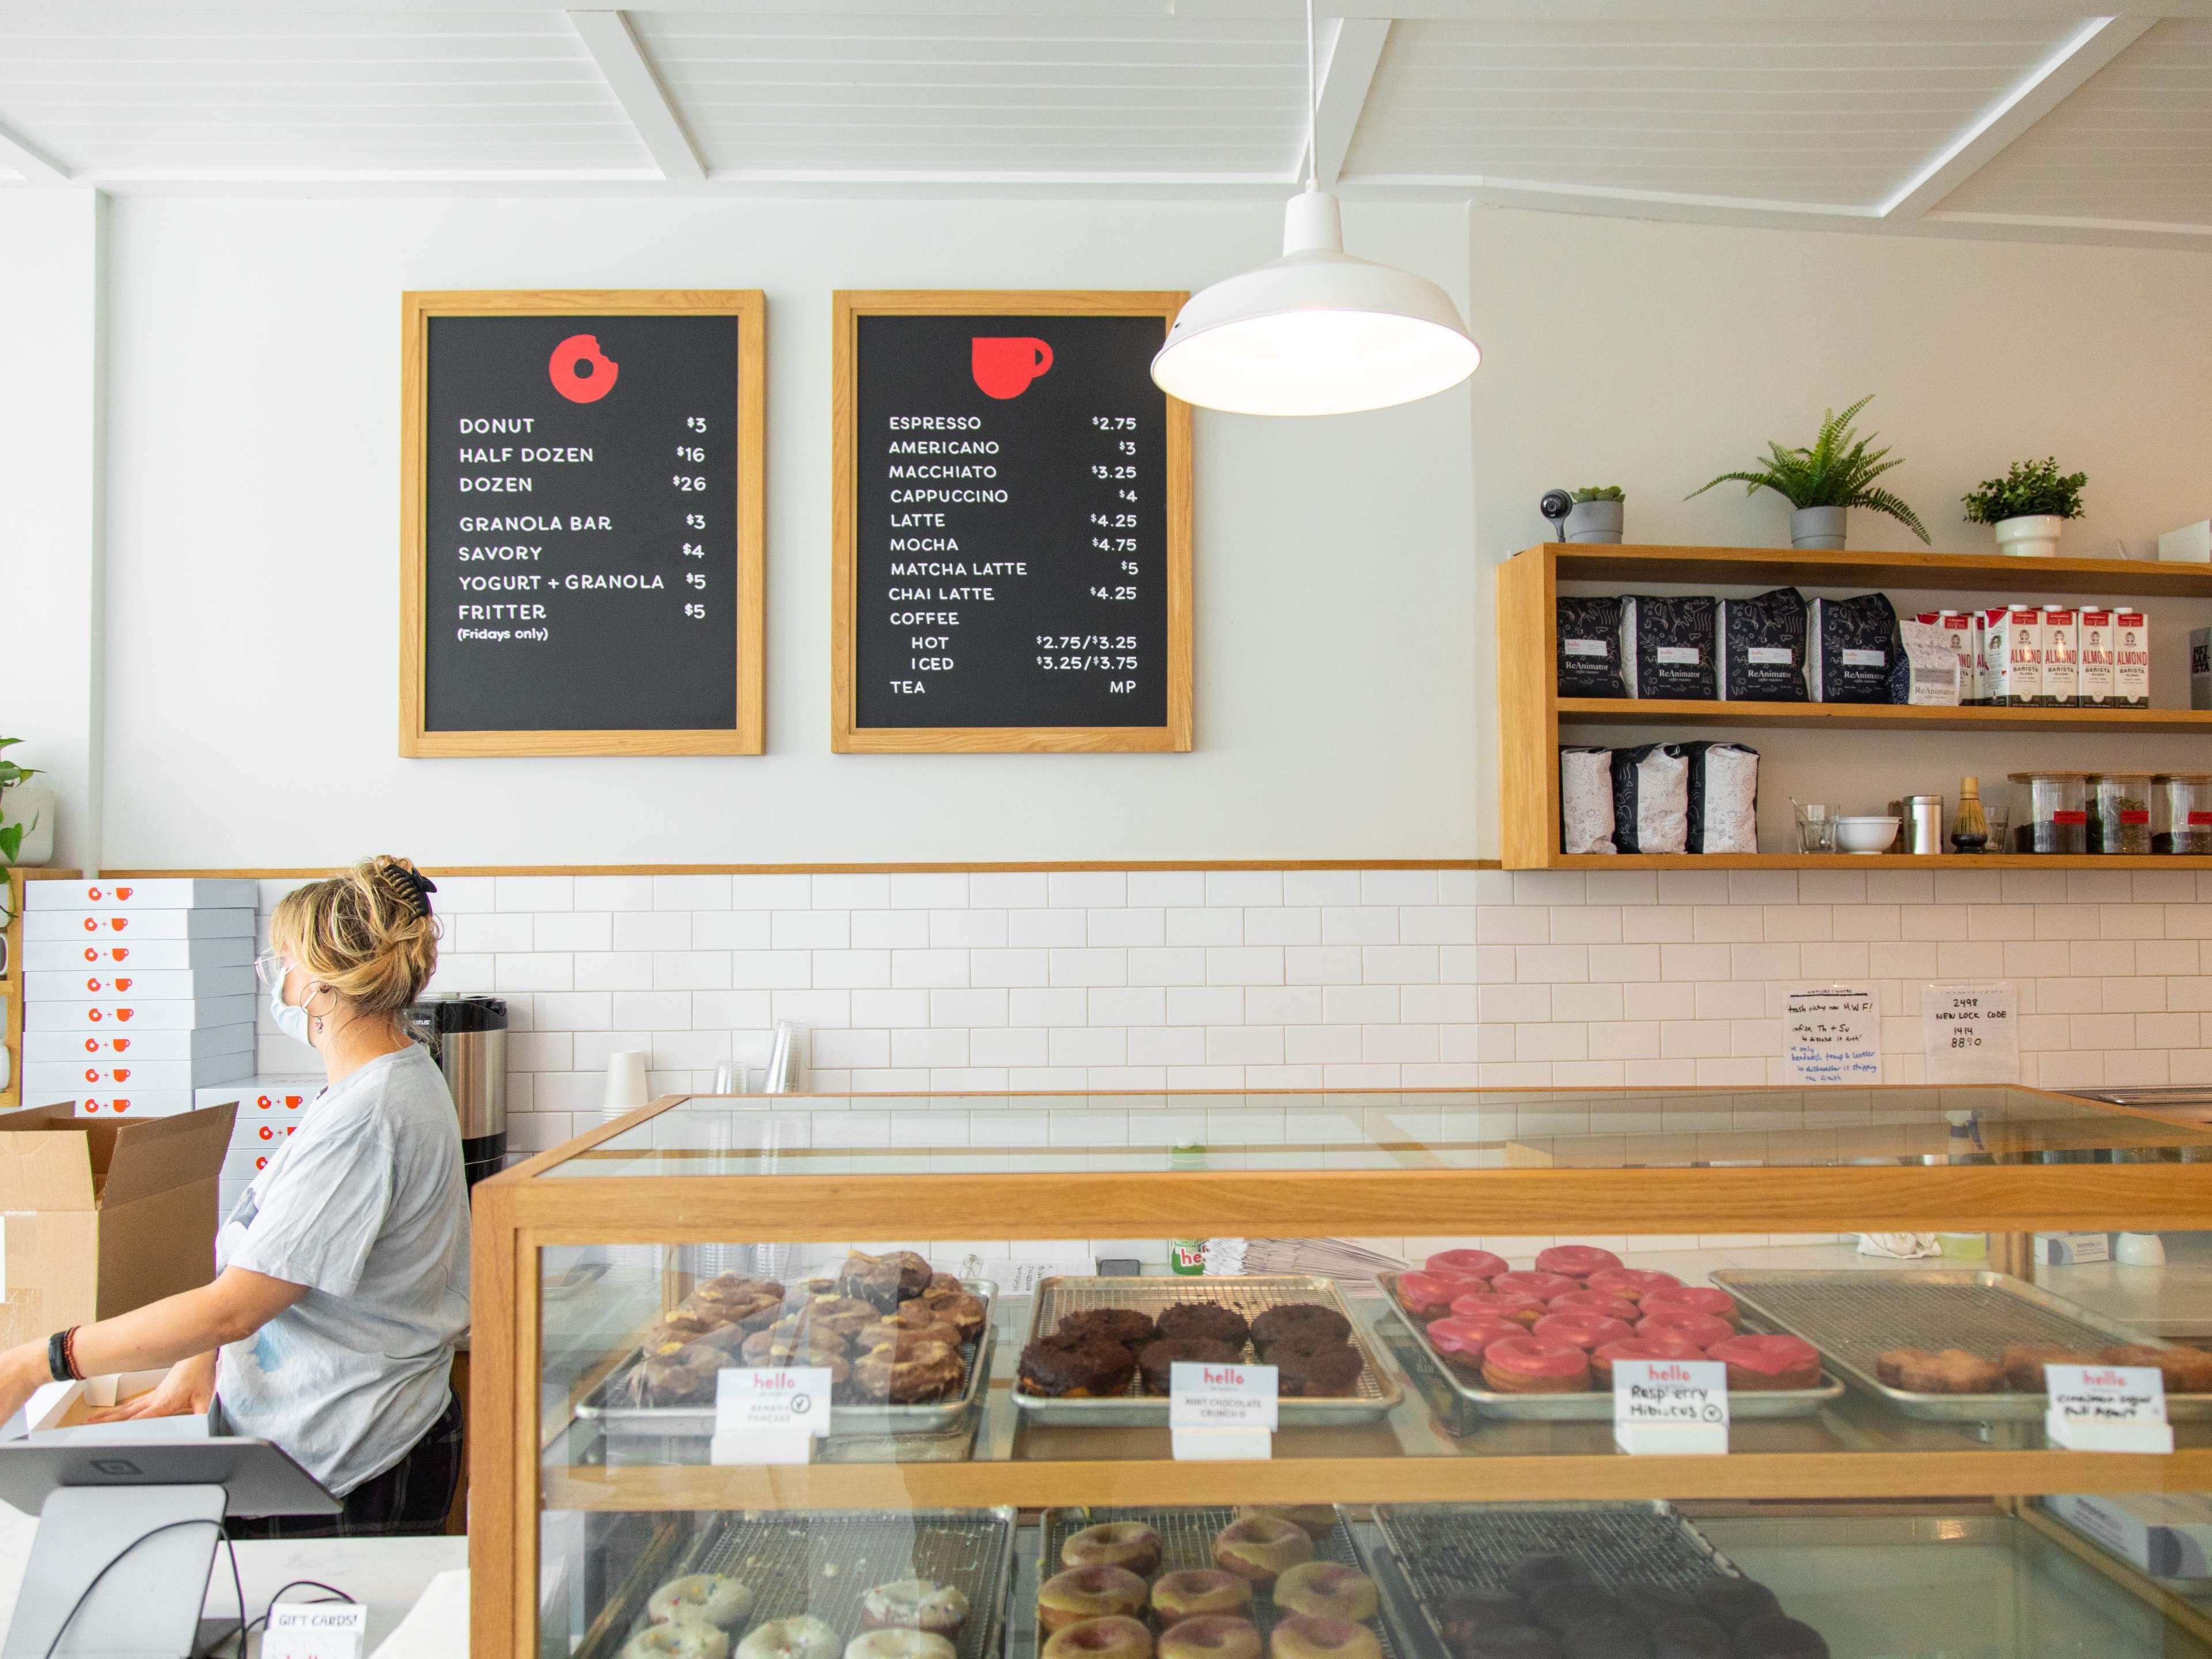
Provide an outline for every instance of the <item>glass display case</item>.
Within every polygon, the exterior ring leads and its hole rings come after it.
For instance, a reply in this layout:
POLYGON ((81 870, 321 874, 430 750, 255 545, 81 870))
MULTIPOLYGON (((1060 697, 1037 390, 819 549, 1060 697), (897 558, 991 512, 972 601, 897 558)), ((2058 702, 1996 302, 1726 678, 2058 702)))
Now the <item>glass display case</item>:
POLYGON ((2212 1407, 2212 1124, 2020 1088, 698 1097, 663 1100, 489 1181, 476 1190, 471 1650, 483 1659, 1598 1659, 1598 1656, 2211 1656, 2212 1407), (1691 1431, 1621 1432, 1616 1385, 1683 1417, 1691 1431), (2117 1376, 2127 1401, 2050 1413, 2053 1376, 2069 1390, 2117 1376), (2105 1260, 2114 1232, 2156 1234, 2164 1266, 2105 1260))

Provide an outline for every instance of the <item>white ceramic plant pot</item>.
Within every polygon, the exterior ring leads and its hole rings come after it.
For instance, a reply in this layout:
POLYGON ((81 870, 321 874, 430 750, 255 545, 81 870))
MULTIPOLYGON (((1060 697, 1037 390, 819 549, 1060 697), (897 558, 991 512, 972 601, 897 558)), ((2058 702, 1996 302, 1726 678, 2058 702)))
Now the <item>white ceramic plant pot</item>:
POLYGON ((1999 553, 2016 556, 2055 557, 2065 519, 2055 514, 2015 516, 1996 523, 1993 527, 1999 553))
POLYGON ((1599 501, 1574 503, 1565 523, 1565 538, 1571 543, 1620 544, 1623 538, 1625 518, 1625 501, 1599 501))
POLYGON ((49 862, 53 855, 58 802, 52 789, 32 781, 0 790, 0 821, 10 825, 20 823, 28 824, 14 865, 22 867, 40 867, 49 862))
POLYGON ((1832 505, 1796 508, 1792 511, 1790 524, 1792 548, 1803 550, 1840 550, 1845 547, 1846 508, 1832 505))

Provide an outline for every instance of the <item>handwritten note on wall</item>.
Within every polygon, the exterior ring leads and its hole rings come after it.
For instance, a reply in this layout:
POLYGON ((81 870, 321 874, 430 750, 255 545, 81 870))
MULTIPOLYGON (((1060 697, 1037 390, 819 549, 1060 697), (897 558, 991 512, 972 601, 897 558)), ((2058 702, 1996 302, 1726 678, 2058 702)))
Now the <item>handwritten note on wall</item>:
POLYGON ((1876 1000, 1871 990, 1824 988, 1786 991, 1784 1025, 1784 1058, 1786 1083, 1814 1085, 1878 1085, 1881 1080, 1876 1000))
POLYGON ((2008 981, 1926 985, 1923 989, 1922 1007, 1924 1080, 1932 1085, 2018 1082, 2021 1075, 2015 987, 2008 981))

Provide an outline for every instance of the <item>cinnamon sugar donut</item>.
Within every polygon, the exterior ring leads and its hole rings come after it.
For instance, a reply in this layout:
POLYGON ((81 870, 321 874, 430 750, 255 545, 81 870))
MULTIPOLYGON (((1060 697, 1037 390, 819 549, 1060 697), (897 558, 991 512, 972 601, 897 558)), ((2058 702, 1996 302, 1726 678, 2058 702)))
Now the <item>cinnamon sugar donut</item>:
POLYGON ((1080 1621, 1066 1626, 1053 1635, 1042 1645, 1041 1659, 1152 1659, 1155 1647, 1148 1627, 1133 1618, 1115 1616, 1080 1621))
POLYGON ((1162 1537, 1153 1528, 1133 1521, 1096 1524, 1071 1534, 1063 1543, 1060 1559, 1065 1566, 1073 1568, 1100 1565, 1119 1566, 1149 1579, 1158 1568, 1164 1551, 1162 1537))
POLYGON ((1279 1620, 1269 1634, 1270 1659, 1382 1659, 1379 1641, 1374 1632, 1364 1625, 1343 1619, 1296 1614, 1279 1620))
POLYGON ((1727 1387, 1731 1392, 1770 1391, 1813 1389, 1819 1385, 1820 1376, 1820 1355, 1815 1346, 1795 1336, 1778 1334, 1740 1335, 1713 1345, 1706 1357, 1725 1364, 1727 1387))
POLYGON ((1372 1580, 1356 1568, 1340 1562, 1316 1560, 1294 1565, 1279 1575, 1272 1595, 1276 1607, 1293 1613, 1358 1622, 1374 1619, 1377 1610, 1377 1591, 1372 1580))
POLYGON ((2044 1367, 2049 1364, 2079 1364, 2099 1363, 2097 1357, 2055 1344, 2018 1343, 2007 1346, 1998 1361, 2008 1387, 2018 1392, 2039 1394, 2046 1391, 2047 1380, 2044 1367))
POLYGON ((1454 1317, 1472 1318, 1488 1316, 1506 1319, 1528 1328, 1548 1312, 1548 1306, 1540 1297, 1523 1292, 1494 1290, 1457 1297, 1450 1308, 1454 1317))
POLYGON ((1583 1348, 1571 1343, 1543 1340, 1529 1336, 1492 1343, 1483 1356, 1482 1376, 1486 1388, 1498 1393, 1584 1392, 1589 1388, 1589 1355, 1583 1348))
POLYGON ((1254 1598, 1250 1581, 1216 1568, 1175 1571, 1163 1575, 1152 1586, 1151 1600, 1153 1618, 1163 1632, 1188 1619, 1211 1616, 1249 1617, 1254 1598))
POLYGON ((1262 1645, 1256 1628, 1248 1619, 1219 1615, 1202 1615, 1181 1620, 1160 1635, 1158 1650, 1159 1659, 1259 1659, 1262 1645))
POLYGON ((2102 1363, 2112 1365, 2154 1367, 2161 1370, 2166 1391, 2170 1395, 2212 1393, 2212 1354, 2190 1346, 2154 1347, 2145 1345, 2123 1345, 2102 1349, 2097 1357, 2102 1363))
POLYGON ((1217 1535, 1212 1553, 1217 1567, 1261 1585, 1272 1584, 1285 1569, 1314 1559, 1313 1540, 1304 1529, 1288 1521, 1255 1515, 1232 1522, 1217 1535))
POLYGON ((1504 1258, 1482 1249, 1462 1248, 1432 1254, 1426 1259, 1425 1268, 1432 1273, 1459 1274, 1487 1279, 1510 1270, 1510 1265, 1504 1258))
POLYGON ((1536 1340, 1572 1344, 1587 1352, 1607 1344, 1629 1340, 1632 1334, 1631 1327, 1622 1320, 1598 1315, 1553 1312, 1537 1321, 1532 1330, 1536 1340))
POLYGON ((1566 1275, 1548 1272, 1523 1270, 1493 1276, 1491 1287, 1493 1291, 1513 1291, 1534 1296, 1547 1304, 1557 1296, 1584 1289, 1581 1282, 1566 1275))
POLYGON ((1734 1297, 1718 1287, 1678 1285, 1650 1290, 1639 1300, 1649 1314, 1662 1309, 1681 1309, 1717 1317, 1733 1326, 1740 1325, 1740 1312, 1734 1297))
POLYGON ((1534 1264, 1538 1271, 1557 1273, 1584 1280, 1595 1272, 1620 1268, 1624 1265, 1620 1257, 1611 1251, 1595 1246, 1569 1244, 1551 1247, 1539 1253, 1534 1264))
POLYGON ((1877 1380, 1889 1387, 1912 1393, 1956 1395, 1996 1393, 2005 1389, 2005 1374, 1996 1364, 1955 1347, 1935 1352, 1913 1347, 1886 1351, 1876 1357, 1877 1380))
POLYGON ((1680 1287, 1681 1282, 1677 1276, 1661 1271, 1614 1267, 1591 1273, 1586 1282, 1588 1290, 1638 1302, 1652 1290, 1680 1287))
POLYGON ((1039 1589, 1036 1603, 1039 1628, 1053 1633, 1068 1626, 1090 1619, 1140 1616, 1147 1604, 1148 1592, 1144 1578, 1124 1568, 1101 1565, 1066 1570, 1046 1580, 1039 1589))

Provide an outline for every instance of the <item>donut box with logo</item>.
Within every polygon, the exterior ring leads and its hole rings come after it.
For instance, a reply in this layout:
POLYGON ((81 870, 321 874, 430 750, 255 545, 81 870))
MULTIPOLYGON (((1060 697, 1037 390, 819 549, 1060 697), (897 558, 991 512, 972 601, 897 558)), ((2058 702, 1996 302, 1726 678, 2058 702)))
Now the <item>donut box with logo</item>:
POLYGON ((110 1060, 165 1061, 214 1059, 237 1062, 234 1075, 244 1078, 252 1073, 255 1042, 254 1026, 246 1023, 182 1030, 157 1030, 109 1024, 77 1030, 32 1030, 24 1035, 24 1058, 27 1065, 38 1062, 85 1063, 110 1060))
POLYGON ((250 1075, 254 1057, 250 1051, 173 1060, 140 1059, 127 1051, 123 1054, 88 1054, 82 1061, 26 1060, 23 1071, 25 1090, 42 1093, 173 1089, 197 1091, 250 1075))
POLYGON ((82 1091, 69 1097, 76 1115, 82 1117, 155 1117, 173 1115, 195 1109, 193 1091, 189 1089, 155 1091, 132 1090, 116 1091, 82 1091))
POLYGON ((199 909, 252 908, 258 900, 257 883, 246 878, 167 878, 135 881, 40 881, 26 884, 26 911, 94 911, 130 914, 199 909))
POLYGON ((103 967, 92 971, 27 971, 24 977, 26 999, 54 1002, 87 999, 106 1001, 143 1000, 195 1000, 252 995, 255 975, 250 964, 212 969, 140 971, 128 968, 118 972, 103 967))
MULTIPOLYGON (((77 907, 43 910, 27 908, 23 921, 23 937, 27 944, 64 940, 90 945, 108 944, 124 945, 149 940, 236 939, 251 941, 255 934, 255 912, 252 908, 126 912, 77 907)), ((34 893, 49 884, 38 883, 29 888, 34 893)))
POLYGON ((89 1031, 127 1029, 179 1030, 242 1023, 250 1028, 254 1017, 254 998, 250 995, 221 996, 193 1000, 142 1000, 135 996, 112 998, 78 997, 64 1000, 42 1000, 27 993, 25 1002, 26 1030, 89 1031))
POLYGON ((94 935, 88 937, 27 939, 22 948, 22 966, 27 973, 130 974, 252 967, 254 943, 251 936, 159 939, 94 935))

